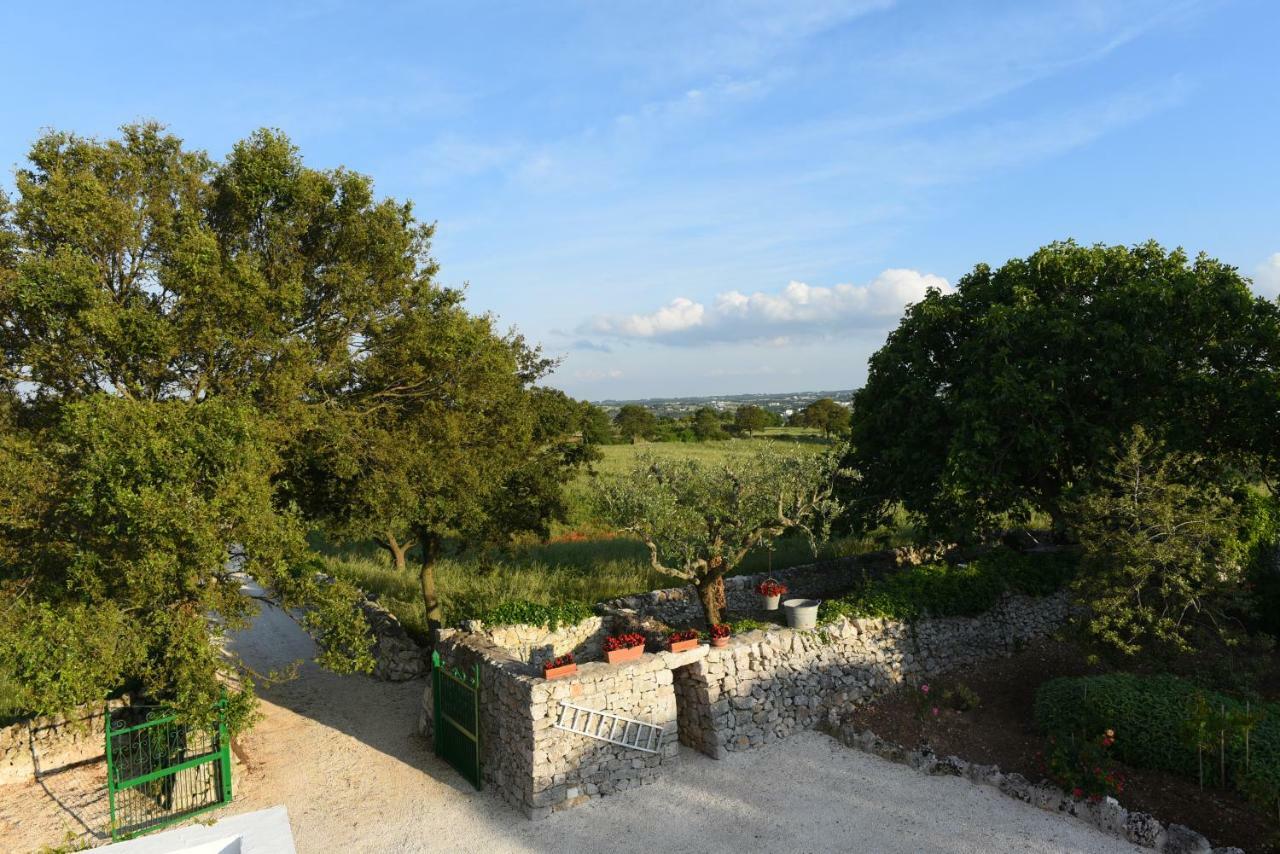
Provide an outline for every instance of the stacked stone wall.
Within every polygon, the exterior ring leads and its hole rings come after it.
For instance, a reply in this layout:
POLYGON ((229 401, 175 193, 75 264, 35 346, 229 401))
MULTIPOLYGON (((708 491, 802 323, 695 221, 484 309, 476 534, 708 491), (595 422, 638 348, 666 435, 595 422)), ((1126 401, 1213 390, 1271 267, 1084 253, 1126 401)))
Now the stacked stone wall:
MULTIPOLYGON (((584 662, 574 676, 551 680, 529 674, 530 664, 480 634, 447 632, 439 644, 442 660, 470 675, 475 664, 480 666, 481 704, 482 773, 486 785, 531 818, 541 818, 555 811, 654 781, 663 766, 678 760, 673 667, 695 660, 706 648, 679 654, 666 653, 644 654, 639 660, 615 666, 600 662, 584 662), (555 727, 563 702, 661 726, 666 732, 655 753, 643 752, 555 727)), ((429 680, 423 700, 420 730, 429 739, 433 734, 432 687, 429 680)))
POLYGON ((65 766, 93 760, 104 756, 106 711, 127 705, 127 698, 84 706, 68 716, 37 717, 0 728, 0 784, 30 780, 65 766))
POLYGON ((361 606, 375 639, 373 651, 375 666, 372 675, 379 680, 395 682, 405 681, 419 677, 428 672, 425 650, 406 631, 394 614, 375 601, 366 599, 361 606))
POLYGON ((918 680, 1014 652, 1024 642, 1046 635, 1064 622, 1069 610, 1065 593, 1041 599, 1014 595, 1005 597, 994 609, 978 617, 926 619, 911 623, 881 619, 839 620, 820 629, 757 631, 732 639, 728 648, 710 649, 705 658, 675 672, 679 700, 682 742, 716 759, 732 751, 752 748, 817 725, 828 708, 866 701, 906 681, 918 680))
MULTIPOLYGON (((684 653, 647 653, 634 662, 611 666, 578 654, 579 670, 575 676, 549 681, 541 678, 541 654, 597 648, 613 617, 597 618, 553 632, 531 627, 507 627, 445 633, 438 648, 447 663, 467 669, 480 665, 482 712, 483 772, 486 785, 533 818, 653 781, 678 758, 677 740, 717 759, 734 750, 746 750, 818 725, 831 709, 872 698, 905 681, 919 680, 1016 651, 1023 643, 1049 634, 1066 620, 1070 609, 1065 593, 1043 598, 1009 595, 981 616, 925 619, 911 623, 882 619, 840 620, 815 630, 763 629, 736 637, 724 648, 699 647, 684 653), (658 754, 648 754, 555 727, 563 702, 654 724, 667 730, 658 754), (497 642, 513 643, 514 651, 497 642)), ((431 686, 423 700, 422 731, 431 736, 431 686)))

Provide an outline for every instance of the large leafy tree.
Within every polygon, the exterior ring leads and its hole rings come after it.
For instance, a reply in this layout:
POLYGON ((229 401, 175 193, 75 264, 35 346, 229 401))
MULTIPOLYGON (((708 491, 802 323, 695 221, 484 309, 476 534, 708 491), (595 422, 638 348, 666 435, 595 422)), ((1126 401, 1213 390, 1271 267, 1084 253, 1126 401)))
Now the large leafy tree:
POLYGON ((792 423, 796 426, 808 427, 822 430, 825 438, 830 438, 832 434, 842 432, 848 428, 850 417, 848 408, 842 406, 830 398, 821 398, 809 404, 794 416, 792 423))
POLYGON ((1134 425, 1144 425, 1174 450, 1218 456, 1266 477, 1275 473, 1280 434, 1280 306, 1254 295, 1234 268, 1202 255, 1194 260, 1156 245, 1085 247, 1070 242, 1048 245, 1025 259, 1013 259, 998 269, 978 264, 951 295, 933 291, 912 307, 872 360, 867 381, 853 401, 849 464, 863 475, 852 497, 855 517, 866 525, 882 520, 899 503, 940 532, 969 536, 1040 509, 1064 523, 1063 503, 1070 491, 1084 491, 1134 425))
POLYGON ((301 526, 272 486, 281 470, 280 451, 350 374, 362 341, 404 297, 435 271, 427 252, 430 228, 416 223, 408 206, 374 197, 370 179, 344 170, 310 170, 284 135, 262 130, 237 145, 220 164, 152 124, 123 127, 119 138, 101 141, 53 131, 37 140, 16 177, 17 196, 0 208, 0 390, 3 436, 0 490, 0 594, 4 595, 0 666, 21 688, 27 711, 44 711, 95 698, 122 680, 138 680, 154 695, 194 712, 212 696, 218 672, 243 675, 233 662, 213 655, 209 642, 228 628, 243 624, 247 603, 226 570, 230 559, 289 606, 306 607, 326 664, 341 668, 368 666, 367 643, 352 589, 340 583, 322 584, 300 567, 301 526), (96 647, 100 655, 46 655, 51 630, 96 647))
POLYGON ((752 551, 791 531, 807 535, 815 555, 841 505, 834 496, 841 452, 834 450, 819 454, 804 450, 767 447, 714 464, 642 454, 628 474, 598 481, 597 502, 601 515, 615 527, 640 539, 648 548, 654 570, 694 584, 709 625, 720 623, 725 605, 724 578, 752 551))
POLYGON ((570 440, 577 427, 579 406, 559 392, 530 387, 551 365, 518 335, 498 333, 491 317, 467 313, 460 291, 425 287, 402 303, 397 314, 371 331, 363 346, 365 356, 353 364, 351 377, 298 449, 291 483, 302 505, 343 539, 381 543, 398 567, 406 567, 411 549, 419 555, 419 578, 429 626, 436 630, 445 619, 436 577, 437 561, 448 544, 491 541, 521 530, 546 535, 549 522, 566 514, 561 487, 578 465, 591 458, 595 446, 570 440))
POLYGON ((654 434, 657 429, 657 420, 652 411, 640 404, 624 404, 614 416, 614 424, 618 433, 623 439, 634 443, 640 438, 645 438, 654 434))

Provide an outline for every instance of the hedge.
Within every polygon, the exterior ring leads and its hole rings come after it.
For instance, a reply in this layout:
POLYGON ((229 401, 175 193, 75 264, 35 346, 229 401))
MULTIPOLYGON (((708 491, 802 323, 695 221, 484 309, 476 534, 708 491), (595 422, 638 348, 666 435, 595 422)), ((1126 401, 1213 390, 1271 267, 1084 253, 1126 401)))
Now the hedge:
POLYGON ((1060 738, 1093 738, 1110 728, 1115 731, 1114 757, 1131 766, 1169 771, 1198 781, 1200 766, 1196 742, 1204 744, 1202 757, 1205 783, 1219 785, 1219 734, 1225 741, 1226 784, 1240 789, 1272 810, 1280 793, 1280 703, 1249 703, 1200 688, 1193 683, 1171 675, 1112 674, 1095 676, 1051 679, 1039 687, 1034 706, 1035 722, 1045 733, 1060 738), (1248 728, 1249 760, 1246 768, 1245 732, 1248 728))
POLYGON ((846 596, 822 603, 822 618, 828 622, 842 616, 853 618, 874 617, 913 620, 927 615, 936 617, 980 614, 992 608, 1006 592, 1013 592, 1036 596, 1048 595, 1062 588, 1075 575, 1079 557, 1072 552, 1023 553, 1000 548, 965 564, 932 563, 909 568, 875 580, 846 596))
POLYGON ((522 625, 532 625, 546 628, 552 632, 562 625, 574 625, 592 616, 594 612, 591 606, 580 602, 570 601, 549 605, 522 600, 505 602, 490 609, 478 618, 487 626, 522 625))

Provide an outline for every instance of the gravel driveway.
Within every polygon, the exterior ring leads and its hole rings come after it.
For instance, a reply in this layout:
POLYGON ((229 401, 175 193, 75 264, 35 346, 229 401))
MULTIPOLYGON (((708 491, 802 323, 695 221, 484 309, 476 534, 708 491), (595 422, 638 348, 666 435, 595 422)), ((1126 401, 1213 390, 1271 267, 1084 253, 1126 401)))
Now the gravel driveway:
MULTIPOLYGON (((288 808, 299 852, 590 852, 850 851, 869 852, 1144 852, 1070 818, 1040 811, 958 778, 930 777, 841 746, 823 734, 810 732, 717 762, 687 750, 679 766, 657 783, 531 822, 487 792, 477 792, 434 756, 414 733, 423 683, 386 684, 358 676, 339 677, 307 663, 296 680, 261 691, 263 719, 242 741, 250 763, 237 769, 235 813, 281 804, 288 808)), ((11 816, 0 849, 20 851, 63 842, 67 819, 37 786, 0 786, 0 818, 11 816)), ((233 639, 233 649, 260 670, 310 656, 311 641, 284 613, 265 608, 252 629, 233 639)))

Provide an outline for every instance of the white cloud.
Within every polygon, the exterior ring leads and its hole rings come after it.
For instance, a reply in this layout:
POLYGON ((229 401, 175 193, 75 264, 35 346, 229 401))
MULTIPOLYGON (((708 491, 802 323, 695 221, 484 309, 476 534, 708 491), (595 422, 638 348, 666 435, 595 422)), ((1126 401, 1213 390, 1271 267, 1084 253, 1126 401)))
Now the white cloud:
POLYGON ((620 370, 614 369, 610 370, 590 369, 583 369, 575 372, 574 377, 580 381, 593 382, 609 379, 619 379, 625 374, 620 370))
POLYGON ((1280 298, 1280 251, 1273 254, 1264 262, 1257 267, 1253 280, 1256 290, 1263 295, 1272 298, 1280 298))
POLYGON ((602 316, 594 319, 589 328, 593 332, 627 338, 646 338, 663 337, 688 331, 702 325, 704 321, 705 309, 703 305, 683 297, 678 297, 665 306, 650 314, 638 314, 610 317, 602 316))
POLYGON ((756 292, 747 295, 735 289, 718 294, 710 307, 683 296, 651 313, 595 317, 581 330, 598 335, 685 345, 747 340, 785 347, 793 335, 830 333, 845 329, 887 324, 897 318, 908 304, 921 300, 930 287, 947 293, 952 290, 945 278, 908 269, 887 269, 866 285, 842 284, 826 287, 792 281, 777 293, 756 292))

